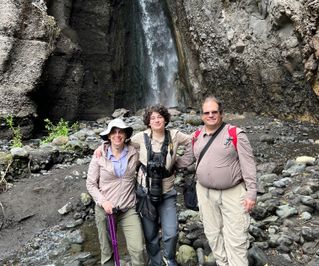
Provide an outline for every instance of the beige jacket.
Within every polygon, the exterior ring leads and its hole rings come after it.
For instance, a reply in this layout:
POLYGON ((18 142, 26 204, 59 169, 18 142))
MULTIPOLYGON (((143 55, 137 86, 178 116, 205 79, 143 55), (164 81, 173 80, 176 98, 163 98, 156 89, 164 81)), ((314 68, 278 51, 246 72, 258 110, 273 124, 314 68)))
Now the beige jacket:
MULTIPOLYGON (((191 136, 174 129, 169 129, 173 146, 172 149, 172 156, 169 147, 166 160, 166 169, 171 170, 174 166, 180 168, 189 166, 193 159, 192 151, 189 147, 191 146, 191 136), (177 150, 181 145, 185 146, 187 151, 183 154, 183 159, 177 155, 177 150)), ((142 164, 146 166, 147 164, 147 150, 144 141, 144 132, 150 136, 152 130, 148 129, 138 133, 133 136, 132 139, 133 144, 139 148, 139 159, 142 164)), ((163 179, 162 185, 163 189, 163 193, 166 193, 173 189, 174 183, 175 175, 170 176, 170 177, 163 179)), ((159 142, 153 139, 151 141, 152 148, 154 152, 160 152, 161 147, 164 141, 164 136, 163 140, 159 142)), ((146 185, 145 180, 145 176, 141 168, 138 174, 138 183, 143 185, 145 187, 146 185)))
POLYGON ((94 155, 93 156, 89 166, 87 179, 86 182, 86 186, 88 191, 93 198, 97 205, 101 206, 103 202, 110 201, 114 207, 119 207, 120 209, 124 209, 134 207, 136 203, 135 191, 136 177, 136 169, 138 161, 138 150, 133 146, 128 144, 128 163, 127 168, 123 177, 118 177, 116 176, 112 162, 106 159, 106 151, 110 144, 103 143, 102 146, 102 156, 98 158, 94 155))

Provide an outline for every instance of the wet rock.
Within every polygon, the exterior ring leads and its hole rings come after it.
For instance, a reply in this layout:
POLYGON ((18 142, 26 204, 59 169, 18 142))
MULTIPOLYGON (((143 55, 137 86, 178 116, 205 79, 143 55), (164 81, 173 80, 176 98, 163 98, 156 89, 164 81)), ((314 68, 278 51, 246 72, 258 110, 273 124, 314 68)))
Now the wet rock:
POLYGON ((62 215, 64 215, 68 213, 73 210, 72 204, 73 203, 69 202, 60 209, 57 211, 62 215))
POLYGON ((294 215, 298 213, 296 208, 288 205, 280 205, 282 206, 278 206, 276 213, 280 218, 286 218, 294 215))
POLYGON ((60 136, 56 137, 54 140, 53 138, 52 144, 59 146, 61 146, 67 144, 67 143, 69 140, 68 136, 60 136))
POLYGON ((315 157, 305 156, 301 156, 296 158, 296 163, 298 164, 313 165, 314 165, 314 164, 316 160, 316 158, 315 157))
POLYGON ((113 113, 112 112, 112 116, 113 118, 128 117, 130 113, 130 111, 124 108, 118 108, 120 109, 115 109, 113 113))
POLYGON ((84 206, 87 206, 91 204, 92 202, 92 198, 90 194, 86 193, 81 193, 81 201, 84 206))
POLYGON ((15 147, 11 149, 10 152, 13 158, 28 158, 29 154, 27 150, 23 148, 21 148, 15 147))
POLYGON ((194 265, 197 263, 197 259, 196 252, 191 246, 183 245, 179 247, 178 252, 176 258, 177 262, 181 265, 194 265))
POLYGON ((75 244, 81 244, 83 243, 85 239, 81 231, 79 230, 75 230, 70 232, 67 234, 67 239, 70 243, 75 244))

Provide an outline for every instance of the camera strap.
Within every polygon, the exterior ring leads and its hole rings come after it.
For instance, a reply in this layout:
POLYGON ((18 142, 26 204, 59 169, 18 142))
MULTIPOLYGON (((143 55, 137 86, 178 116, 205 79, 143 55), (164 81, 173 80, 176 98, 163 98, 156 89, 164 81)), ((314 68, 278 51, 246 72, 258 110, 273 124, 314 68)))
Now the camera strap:
POLYGON ((195 172, 196 173, 197 168, 201 160, 211 144, 216 137, 222 129, 223 129, 226 124, 225 122, 222 122, 221 126, 214 132, 209 140, 205 146, 202 150, 200 154, 196 165, 195 172))
MULTIPOLYGON (((171 138, 169 130, 165 129, 164 141, 161 147, 161 149, 160 153, 161 153, 163 157, 163 161, 164 167, 166 164, 166 159, 168 151, 168 146, 170 149, 170 153, 171 157, 173 154, 173 150, 171 138)), ((148 162, 152 160, 154 156, 154 153, 152 149, 151 138, 152 140, 152 132, 150 136, 150 138, 147 133, 144 133, 144 142, 146 147, 147 153, 147 162, 148 162)), ((146 185, 148 189, 149 187, 149 177, 147 176, 146 181, 146 185)))

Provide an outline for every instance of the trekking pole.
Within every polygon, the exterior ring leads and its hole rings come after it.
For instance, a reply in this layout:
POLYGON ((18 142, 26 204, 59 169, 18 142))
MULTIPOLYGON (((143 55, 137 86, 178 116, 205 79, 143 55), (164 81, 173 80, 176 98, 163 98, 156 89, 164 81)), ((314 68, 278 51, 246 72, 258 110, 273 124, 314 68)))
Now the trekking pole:
POLYGON ((114 215, 118 210, 118 206, 117 208, 113 208, 113 212, 112 214, 108 214, 108 219, 109 231, 111 239, 113 250, 114 259, 115 263, 115 266, 120 266, 120 261, 118 248, 118 244, 116 234, 116 225, 114 215))

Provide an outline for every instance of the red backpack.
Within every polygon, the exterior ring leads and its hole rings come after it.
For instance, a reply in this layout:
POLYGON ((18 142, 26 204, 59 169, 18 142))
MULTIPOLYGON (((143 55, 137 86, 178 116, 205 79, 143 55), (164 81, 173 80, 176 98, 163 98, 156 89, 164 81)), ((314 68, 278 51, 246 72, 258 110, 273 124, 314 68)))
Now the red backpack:
MULTIPOLYGON (((236 151, 237 151, 237 136, 236 131, 237 127, 235 126, 232 127, 228 126, 228 133, 231 138, 233 144, 236 151)), ((198 137, 202 129, 203 128, 200 128, 196 130, 192 139, 192 146, 194 146, 195 141, 198 137)))

